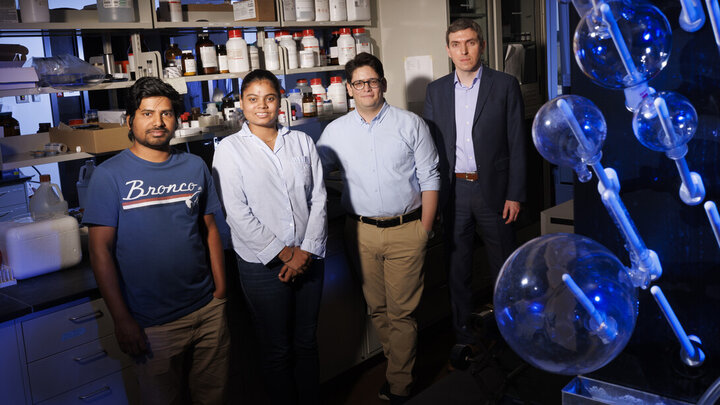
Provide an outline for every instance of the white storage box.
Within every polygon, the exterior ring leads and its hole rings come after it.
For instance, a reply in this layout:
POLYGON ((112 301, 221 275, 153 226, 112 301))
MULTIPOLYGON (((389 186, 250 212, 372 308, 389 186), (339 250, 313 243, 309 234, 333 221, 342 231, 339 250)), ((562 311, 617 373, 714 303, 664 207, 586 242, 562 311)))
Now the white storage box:
POLYGON ((33 222, 28 216, 16 221, 0 222, 0 250, 2 254, 2 262, 11 268, 16 279, 20 280, 52 272, 78 264, 82 258, 78 223, 75 218, 67 216, 50 219, 33 222))

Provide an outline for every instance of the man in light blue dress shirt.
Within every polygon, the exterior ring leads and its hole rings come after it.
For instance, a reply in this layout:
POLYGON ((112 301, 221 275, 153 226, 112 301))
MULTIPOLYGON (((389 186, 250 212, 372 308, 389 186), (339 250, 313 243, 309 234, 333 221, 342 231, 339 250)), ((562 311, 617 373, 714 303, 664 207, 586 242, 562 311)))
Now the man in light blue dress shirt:
POLYGON ((427 241, 431 234, 437 207, 440 183, 437 153, 427 126, 421 118, 412 113, 387 104, 383 96, 386 86, 381 62, 370 54, 362 53, 346 64, 347 90, 355 99, 356 109, 328 125, 316 145, 326 173, 334 169, 340 169, 344 182, 342 204, 348 215, 346 223, 346 240, 350 256, 359 267, 364 295, 387 360, 386 381, 378 396, 393 403, 403 403, 410 396, 417 338, 417 325, 414 314, 423 290, 423 266, 427 241))

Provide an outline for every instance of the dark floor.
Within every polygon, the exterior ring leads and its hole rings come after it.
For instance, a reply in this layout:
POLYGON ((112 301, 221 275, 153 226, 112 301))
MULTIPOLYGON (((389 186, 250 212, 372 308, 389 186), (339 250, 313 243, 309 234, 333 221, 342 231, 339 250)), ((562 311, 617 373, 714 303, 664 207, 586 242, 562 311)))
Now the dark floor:
MULTIPOLYGON (((454 343, 449 319, 440 322, 420 332, 417 361, 415 369, 416 379, 415 391, 410 405, 451 404, 561 404, 561 389, 570 381, 572 377, 552 375, 526 365, 502 341, 492 338, 484 339, 481 352, 492 354, 488 356, 479 354, 467 370, 448 371, 448 357, 454 343)), ((385 361, 381 353, 322 385, 324 403, 328 405, 359 405, 388 404, 377 397, 378 390, 384 381, 385 361)))

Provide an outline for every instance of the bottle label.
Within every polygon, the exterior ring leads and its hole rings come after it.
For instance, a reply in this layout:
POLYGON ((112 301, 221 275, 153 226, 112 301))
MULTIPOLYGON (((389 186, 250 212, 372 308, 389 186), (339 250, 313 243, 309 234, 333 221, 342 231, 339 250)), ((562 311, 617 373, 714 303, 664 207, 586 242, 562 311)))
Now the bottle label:
POLYGON ((218 57, 218 61, 219 69, 221 73, 227 73, 229 72, 228 63, 228 59, 226 55, 219 55, 218 57))
POLYGON ((303 102, 302 105, 303 114, 307 115, 315 113, 317 110, 316 102, 315 101, 311 101, 309 102, 303 102))
POLYGON ((371 47, 369 42, 359 42, 357 43, 356 44, 356 51, 358 54, 363 52, 370 53, 371 53, 371 47))
POLYGON ((202 65, 204 69, 210 68, 218 66, 217 55, 214 47, 210 46, 200 46, 200 54, 202 65))
POLYGON ((337 46, 332 46, 334 47, 330 47, 330 57, 334 59, 334 58, 338 58, 339 54, 339 51, 337 46))
POLYGON ((185 59, 184 62, 184 75, 188 76, 189 75, 194 75, 197 73, 196 70, 196 63, 194 59, 185 59))
POLYGON ((132 8, 133 2, 132 4, 132 0, 102 0, 103 9, 104 8, 108 9, 113 8, 132 8))

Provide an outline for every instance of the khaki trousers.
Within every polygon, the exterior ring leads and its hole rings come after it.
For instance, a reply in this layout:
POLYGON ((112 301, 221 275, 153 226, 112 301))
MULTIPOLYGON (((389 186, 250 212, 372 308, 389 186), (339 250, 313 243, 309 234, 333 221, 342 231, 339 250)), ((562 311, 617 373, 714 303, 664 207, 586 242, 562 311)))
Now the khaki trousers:
POLYGON ((414 221, 394 227, 381 228, 350 219, 346 220, 346 238, 351 259, 359 266, 363 293, 370 311, 371 318, 378 335, 388 362, 386 376, 392 394, 406 396, 410 394, 413 378, 412 374, 415 362, 417 339, 417 324, 414 313, 420 301, 423 289, 423 266, 428 236, 420 220, 414 221))
POLYGON ((225 313, 226 299, 213 298, 209 303, 196 311, 176 320, 165 324, 149 327, 144 329, 149 345, 149 355, 136 363, 135 369, 138 379, 142 404, 154 405, 177 404, 224 404, 228 373, 230 342, 225 313))

